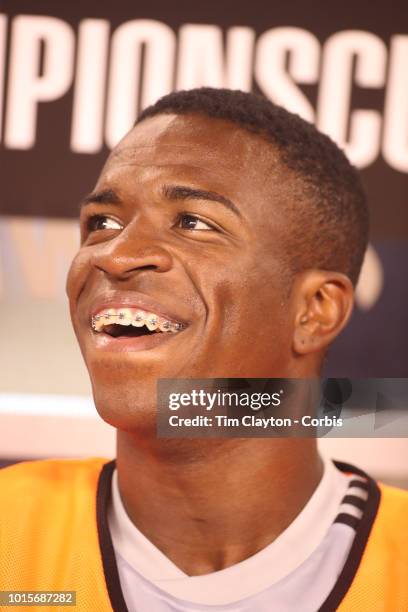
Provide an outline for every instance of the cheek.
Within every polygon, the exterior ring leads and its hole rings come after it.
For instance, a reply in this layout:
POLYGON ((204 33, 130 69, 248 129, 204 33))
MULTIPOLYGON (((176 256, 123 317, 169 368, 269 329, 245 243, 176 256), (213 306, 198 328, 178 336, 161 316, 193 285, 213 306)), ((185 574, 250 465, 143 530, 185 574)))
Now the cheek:
POLYGON ((75 305, 84 286, 90 270, 90 258, 89 253, 84 250, 80 250, 73 259, 67 276, 66 287, 66 292, 69 300, 72 316, 72 307, 75 305))
POLYGON ((291 335, 290 314, 285 291, 271 276, 261 275, 258 270, 247 269, 247 273, 228 277, 214 287, 215 304, 223 304, 219 314, 217 335, 222 338, 224 347, 229 351, 241 350, 242 354, 262 357, 274 347, 274 353, 286 352, 291 345, 291 335))
POLYGON ((84 347, 82 346, 81 335, 79 332, 79 323, 77 313, 77 307, 78 301, 84 288, 91 269, 89 253, 81 249, 74 258, 68 272, 66 284, 66 292, 68 297, 71 320, 76 336, 82 352, 84 351, 84 347))
POLYGON ((263 273, 261 269, 250 264, 245 266, 245 262, 235 271, 231 271, 227 276, 225 272, 214 286, 214 302, 222 305, 222 319, 227 328, 234 328, 238 327, 251 328, 255 331, 260 329, 266 325, 270 328, 274 326, 279 327, 285 317, 284 300, 284 294, 281 286, 272 275, 263 273))

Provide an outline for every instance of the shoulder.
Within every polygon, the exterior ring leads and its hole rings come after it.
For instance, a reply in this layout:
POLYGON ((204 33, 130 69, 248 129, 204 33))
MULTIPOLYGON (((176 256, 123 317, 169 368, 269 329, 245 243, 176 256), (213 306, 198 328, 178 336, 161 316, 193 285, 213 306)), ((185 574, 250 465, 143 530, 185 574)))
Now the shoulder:
POLYGON ((45 480, 54 480, 59 481, 60 479, 69 480, 75 479, 79 476, 87 475, 95 473, 99 473, 105 463, 109 462, 108 458, 93 457, 84 459, 52 459, 28 461, 20 462, 4 468, 0 469, 0 483, 5 484, 13 482, 22 482, 35 480, 37 484, 45 480))
POLYGON ((49 494, 55 498, 68 495, 74 491, 89 490, 95 491, 99 476, 104 464, 108 463, 110 459, 98 458, 91 458, 87 459, 54 459, 22 462, 5 468, 0 469, 0 507, 5 508, 11 505, 18 499, 20 503, 32 504, 36 498, 44 499, 49 494))
POLYGON ((342 590, 345 582, 347 589, 339 606, 334 609, 343 612, 354 610, 376 612, 392 610, 408 610, 408 584, 406 579, 408 568, 408 537, 406 527, 406 519, 408 511, 408 492, 378 482, 379 491, 369 509, 370 521, 362 519, 347 563, 338 582, 343 581, 342 590), (357 566, 357 570, 349 586, 350 576, 357 566))
POLYGON ((398 564, 404 567, 406 572, 408 565, 408 531, 406 527, 408 512, 408 492, 397 488, 392 487, 379 483, 379 488, 381 494, 379 504, 370 535, 369 542, 378 559, 383 558, 389 564, 398 564))
MULTIPOLYGON (((92 458, 83 460, 57 459, 23 462, 0 470, 0 584, 10 585, 10 590, 24 590, 28 588, 41 591, 46 587, 52 590, 72 590, 78 586, 78 593, 100 593, 103 577, 98 540, 97 519, 97 494, 99 478, 104 465, 110 463, 109 459, 92 458)), ((86 609, 109 609, 104 603, 93 608, 88 605, 86 609)))
POLYGON ((401 521, 405 521, 408 514, 408 491, 407 491, 379 483, 378 485, 380 489, 381 493, 380 506, 379 504, 378 515, 392 527, 394 522, 395 528, 401 521))

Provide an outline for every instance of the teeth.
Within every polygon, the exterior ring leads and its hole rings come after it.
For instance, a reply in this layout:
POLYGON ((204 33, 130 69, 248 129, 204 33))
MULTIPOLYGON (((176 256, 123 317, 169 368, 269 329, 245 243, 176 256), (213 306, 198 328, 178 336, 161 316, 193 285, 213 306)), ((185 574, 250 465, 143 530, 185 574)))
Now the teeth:
POLYGON ((103 325, 108 325, 114 322, 116 313, 115 313, 114 309, 110 309, 103 313, 102 314, 100 321, 103 325))
POLYGON ((124 308, 116 309, 112 308, 98 314, 92 318, 92 329, 96 332, 101 332, 105 326, 113 324, 118 324, 127 326, 131 325, 135 327, 141 327, 146 326, 151 331, 176 333, 184 328, 183 324, 174 322, 160 317, 154 313, 150 313, 140 310, 135 311, 129 308, 124 308))
POLYGON ((117 313, 116 320, 112 322, 127 326, 131 325, 132 321, 132 313, 130 309, 120 309, 117 313))
POLYGON ((132 325, 136 327, 141 327, 145 324, 145 320, 148 314, 143 311, 137 311, 132 321, 132 325))
POLYGON ((159 326, 159 321, 158 317, 154 315, 150 315, 145 321, 145 324, 147 328, 151 331, 152 331, 156 330, 159 326))
POLYGON ((163 319, 159 321, 159 327, 160 331, 165 332, 171 332, 172 330, 172 325, 170 321, 163 319))
POLYGON ((104 325, 104 324, 101 318, 97 316, 92 318, 92 327, 95 332, 100 332, 102 329, 104 325))

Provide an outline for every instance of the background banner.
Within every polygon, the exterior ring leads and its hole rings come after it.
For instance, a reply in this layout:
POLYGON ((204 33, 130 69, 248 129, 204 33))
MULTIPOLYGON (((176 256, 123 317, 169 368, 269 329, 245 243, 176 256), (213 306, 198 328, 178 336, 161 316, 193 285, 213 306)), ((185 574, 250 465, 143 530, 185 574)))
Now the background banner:
POLYGON ((64 293, 64 278, 79 237, 75 224, 80 199, 91 190, 108 152, 132 125, 139 111, 169 91, 206 85, 256 91, 302 116, 337 141, 362 174, 368 197, 372 221, 371 240, 357 294, 357 306, 351 323, 333 347, 327 362, 327 376, 404 377, 408 371, 408 346, 407 337, 408 285, 406 278, 408 247, 408 13, 405 2, 342 3, 312 2, 223 1, 203 4, 152 0, 148 2, 83 0, 79 2, 4 0, 0 4, 0 163, 1 179, 0 224, 0 279, 1 315, 4 329, 0 352, 3 369, 0 386, 2 392, 87 394, 90 388, 68 324, 64 293))

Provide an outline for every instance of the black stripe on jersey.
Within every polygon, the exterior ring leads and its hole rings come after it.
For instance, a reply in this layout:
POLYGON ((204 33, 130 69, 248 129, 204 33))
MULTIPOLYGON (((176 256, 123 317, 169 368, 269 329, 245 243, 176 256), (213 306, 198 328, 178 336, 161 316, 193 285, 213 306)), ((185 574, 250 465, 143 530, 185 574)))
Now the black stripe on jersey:
MULTIPOLYGON (((352 505, 363 512, 368 500, 361 498, 357 495, 347 492, 353 487, 358 487, 367 492, 369 487, 367 480, 351 479, 348 485, 348 489, 342 500, 340 505, 347 504, 352 505)), ((356 529, 360 518, 349 512, 347 512, 347 509, 342 509, 333 522, 345 524, 355 529, 356 529)))
POLYGON ((349 494, 345 496, 342 501, 342 504, 349 504, 354 506, 362 510, 364 509, 366 502, 366 500, 354 495, 349 494))
POLYGON ((350 481, 349 486, 352 487, 358 487, 363 489, 367 491, 369 490, 369 485, 367 481, 365 480, 363 481, 358 479, 354 479, 350 481))
POLYGON ((108 524, 108 509, 111 493, 111 487, 112 475, 116 465, 116 461, 112 460, 104 465, 99 478, 97 494, 96 511, 97 527, 105 580, 113 612, 129 612, 121 588, 119 575, 112 541, 108 524))
POLYGON ((339 513, 339 514, 334 522, 347 525, 355 530, 357 529, 358 524, 360 520, 360 518, 347 513, 339 513))
MULTIPOLYGON (((338 609, 341 602, 347 594, 354 579, 361 562, 378 510, 381 498, 381 492, 376 482, 361 470, 351 465, 334 461, 336 467, 346 473, 358 475, 366 479, 366 482, 356 479, 351 481, 349 486, 358 486, 366 490, 368 495, 361 519, 357 520, 356 532, 355 537, 344 566, 335 585, 318 612, 333 612, 338 609)), ((352 521, 350 515, 344 514, 344 521, 352 521)))

